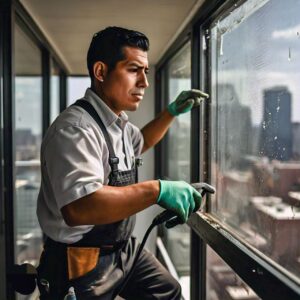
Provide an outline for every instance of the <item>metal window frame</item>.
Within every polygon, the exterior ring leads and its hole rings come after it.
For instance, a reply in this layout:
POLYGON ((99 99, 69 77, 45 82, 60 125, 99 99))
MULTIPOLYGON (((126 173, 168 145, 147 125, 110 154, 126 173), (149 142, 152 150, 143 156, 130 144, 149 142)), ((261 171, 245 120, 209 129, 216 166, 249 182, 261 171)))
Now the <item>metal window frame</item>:
POLYGON ((12 45, 12 23, 14 18, 11 1, 0 1, 1 14, 0 23, 1 21, 0 32, 1 43, 0 41, 1 67, 1 110, 0 120, 1 122, 1 134, 0 138, 1 150, 1 197, 0 201, 1 209, 1 233, 0 231, 1 241, 0 245, 1 259, 4 262, 0 271, 1 285, 0 293, 1 299, 7 299, 7 292, 9 288, 7 285, 6 275, 8 267, 14 258, 14 250, 11 246, 13 238, 13 220, 12 201, 5 201, 5 199, 10 199, 9 197, 13 188, 13 170, 9 167, 13 160, 12 153, 13 137, 8 134, 12 129, 13 126, 12 121, 9 117, 12 112, 12 105, 8 100, 12 95, 12 61, 11 57, 12 45))
MULTIPOLYGON (((206 299, 206 244, 203 240, 199 238, 195 231, 191 229, 190 240, 190 268, 191 272, 190 285, 190 289, 191 299, 206 299), (199 276, 195 276, 194 274, 199 274, 199 276)), ((201 161, 203 161, 203 157, 200 158, 199 153, 204 153, 200 150, 204 143, 200 143, 203 137, 198 134, 203 132, 202 128, 201 115, 203 115, 203 105, 201 105, 200 109, 194 109, 191 114, 191 137, 200 137, 198 138, 191 138, 191 182, 207 181, 203 177, 202 166, 201 161)), ((201 79, 201 72, 199 67, 201 63, 200 54, 201 41, 199 27, 193 26, 191 37, 192 49, 191 61, 192 71, 192 87, 198 89, 204 89, 201 79)))
POLYGON ((62 112, 67 106, 67 76, 65 72, 61 69, 60 74, 60 112, 62 112))
POLYGON ((3 136, 3 121, 2 123, 3 117, 3 51, 4 45, 3 34, 3 30, 1 30, 3 27, 3 11, 4 11, 2 2, 0 2, 0 264, 2 267, 0 273, 0 298, 5 300, 6 296, 5 289, 6 291, 6 279, 5 272, 6 274, 5 255, 5 217, 4 210, 5 212, 4 199, 4 174, 3 170, 4 166, 3 162, 4 162, 3 136))
POLYGON ((2 1, 2 22, 1 26, 2 46, 2 50, 3 86, 3 110, 1 122, 3 122, 3 132, 1 141, 3 146, 3 162, 4 166, 3 171, 3 184, 2 188, 4 215, 3 214, 4 227, 3 225, 4 235, 3 237, 4 243, 0 246, 4 248, 5 254, 5 267, 1 276, 5 276, 5 287, 2 292, 5 294, 3 299, 10 299, 12 294, 10 285, 6 278, 7 272, 14 262, 14 229, 13 210, 14 188, 14 183, 15 175, 13 166, 14 158, 14 136, 11 134, 14 130, 14 119, 10 116, 14 115, 14 105, 12 99, 14 94, 13 79, 13 61, 12 56, 14 35, 13 37, 13 24, 15 20, 14 10, 12 1, 2 1))
POLYGON ((50 123, 50 75, 51 77, 50 70, 50 53, 44 48, 42 48, 42 101, 42 136, 44 136, 48 127, 49 127, 50 123))
POLYGON ((263 299, 285 299, 294 300, 299 299, 300 295, 300 287, 296 280, 289 276, 288 272, 273 262, 267 257, 263 255, 253 247, 244 243, 232 232, 227 227, 211 216, 206 214, 196 213, 189 219, 189 224, 193 229, 243 280, 244 282, 252 288, 257 295, 263 299))

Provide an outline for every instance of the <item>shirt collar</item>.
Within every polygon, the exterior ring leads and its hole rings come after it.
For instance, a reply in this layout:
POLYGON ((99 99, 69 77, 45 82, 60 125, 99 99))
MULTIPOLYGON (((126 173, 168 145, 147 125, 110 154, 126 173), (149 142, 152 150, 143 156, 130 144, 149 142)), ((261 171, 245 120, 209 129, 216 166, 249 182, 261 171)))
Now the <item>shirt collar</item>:
POLYGON ((117 123, 117 125, 123 129, 128 121, 128 115, 123 111, 121 112, 119 116, 115 114, 103 100, 93 91, 89 88, 88 88, 85 93, 84 99, 88 101, 91 105, 92 104, 105 126, 106 127, 110 127, 113 123, 117 123))

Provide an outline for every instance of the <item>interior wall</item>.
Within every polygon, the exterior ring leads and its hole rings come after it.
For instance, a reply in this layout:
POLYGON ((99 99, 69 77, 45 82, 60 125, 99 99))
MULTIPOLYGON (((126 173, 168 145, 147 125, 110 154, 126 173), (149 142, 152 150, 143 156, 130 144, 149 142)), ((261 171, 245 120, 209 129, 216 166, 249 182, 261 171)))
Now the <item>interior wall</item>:
MULTIPOLYGON (((150 65, 150 70, 148 76, 149 86, 146 90, 144 98, 136 112, 126 112, 128 115, 131 122, 140 128, 141 128, 155 117, 155 82, 154 78, 155 74, 155 67, 150 65)), ((151 207, 150 207, 137 215, 137 221, 134 233, 138 238, 141 241, 148 227, 151 224, 152 220, 161 209, 156 205, 151 207)), ((139 168, 139 182, 154 179, 154 148, 150 149, 142 155, 143 162, 143 166, 139 168)), ((157 232, 156 228, 154 228, 146 243, 146 248, 154 253, 155 251, 155 244, 157 232)))

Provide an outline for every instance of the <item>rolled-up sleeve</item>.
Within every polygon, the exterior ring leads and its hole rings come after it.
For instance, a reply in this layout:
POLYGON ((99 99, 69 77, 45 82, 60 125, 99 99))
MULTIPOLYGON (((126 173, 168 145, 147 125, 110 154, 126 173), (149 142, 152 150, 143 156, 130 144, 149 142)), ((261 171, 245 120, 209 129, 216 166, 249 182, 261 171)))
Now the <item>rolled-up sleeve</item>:
POLYGON ((104 178, 104 170, 101 157, 102 155, 103 146, 92 132, 84 128, 74 126, 70 126, 56 131, 54 135, 46 146, 42 163, 44 163, 58 208, 60 209, 64 206, 76 200, 94 192, 103 186, 104 178))

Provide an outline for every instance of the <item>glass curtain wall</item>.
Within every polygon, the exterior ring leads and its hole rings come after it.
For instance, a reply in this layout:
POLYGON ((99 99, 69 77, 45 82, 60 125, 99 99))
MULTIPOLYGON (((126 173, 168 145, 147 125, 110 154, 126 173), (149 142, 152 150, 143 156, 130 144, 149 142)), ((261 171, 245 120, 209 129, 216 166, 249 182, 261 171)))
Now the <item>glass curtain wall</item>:
POLYGON ((237 2, 232 10, 214 21, 209 30, 211 73, 211 97, 212 101, 211 124, 211 168, 212 184, 217 187, 217 192, 212 198, 212 213, 229 226, 246 242, 283 267, 290 274, 300 278, 300 104, 300 90, 299 86, 300 72, 300 2, 296 0, 279 1, 275 0, 263 1, 251 0, 241 3, 237 2))
MULTIPOLYGON (((165 171, 163 177, 172 180, 182 180, 190 182, 190 144, 191 116, 189 112, 178 117, 176 117, 169 130, 164 145, 166 152, 165 171)), ((189 297, 190 256, 190 228, 186 225, 181 225, 164 231, 163 242, 174 265, 182 285, 185 297, 189 297)), ((171 58, 164 70, 166 77, 165 87, 167 92, 167 99, 168 103, 174 101, 181 91, 191 89, 191 43, 187 42, 178 52, 175 56, 171 58)))
POLYGON ((36 204, 40 182, 40 166, 39 153, 42 135, 42 76, 41 51, 17 24, 14 25, 15 46, 14 50, 15 64, 14 76, 15 92, 15 167, 14 165, 16 175, 15 188, 14 218, 15 224, 15 259, 17 263, 29 262, 36 266, 41 252, 42 242, 42 235, 36 215, 36 204))

